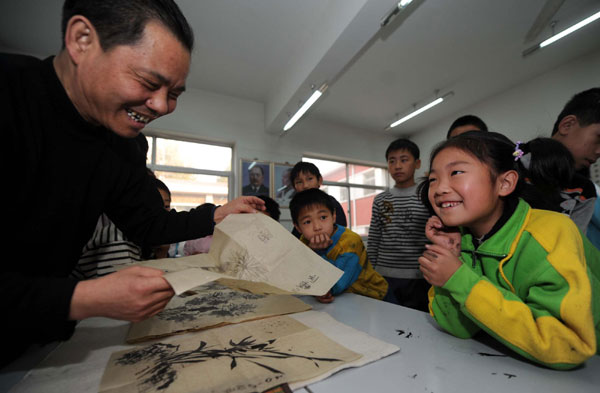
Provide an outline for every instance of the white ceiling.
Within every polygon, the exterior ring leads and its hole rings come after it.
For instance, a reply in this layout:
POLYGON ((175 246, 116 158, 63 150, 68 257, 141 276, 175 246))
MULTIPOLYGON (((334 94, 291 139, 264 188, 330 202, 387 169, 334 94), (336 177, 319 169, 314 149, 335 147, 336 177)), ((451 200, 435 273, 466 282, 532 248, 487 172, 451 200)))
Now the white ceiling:
MULTIPOLYGON (((447 116, 463 112, 476 103, 586 54, 600 51, 600 20, 564 39, 525 58, 521 54, 527 48, 551 35, 551 28, 546 26, 533 42, 524 43, 525 36, 546 3, 562 4, 554 17, 557 32, 600 10, 600 0, 417 0, 386 27, 379 29, 379 21, 396 3, 390 0, 178 0, 179 4, 195 31, 196 39, 192 69, 187 82, 189 87, 261 102, 265 104, 265 130, 278 135, 288 118, 311 93, 311 85, 329 84, 328 91, 306 115, 374 133, 408 134, 422 130, 447 116), (453 97, 431 110, 390 131, 383 131, 388 124, 409 112, 414 105, 422 105, 433 99, 437 89, 442 94, 453 90, 453 97)), ((0 4, 0 49, 44 56, 56 53, 60 48, 60 10, 63 0, 3 0, 0 4)))

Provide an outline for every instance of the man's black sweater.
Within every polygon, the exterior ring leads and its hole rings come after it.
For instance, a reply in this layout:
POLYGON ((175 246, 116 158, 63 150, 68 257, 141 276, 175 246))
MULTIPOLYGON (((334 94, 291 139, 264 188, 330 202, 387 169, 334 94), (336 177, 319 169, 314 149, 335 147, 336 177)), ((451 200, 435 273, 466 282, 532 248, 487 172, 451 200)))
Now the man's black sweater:
MULTIPOLYGON (((207 204, 188 212, 166 212, 162 207, 162 198, 152 184, 145 168, 145 157, 135 139, 122 138, 105 128, 91 125, 81 117, 69 99, 55 72, 51 58, 42 61, 28 57, 12 55, 0 55, 0 97, 1 129, 6 143, 2 160, 4 173, 4 193, 10 205, 6 206, 7 218, 4 222, 8 235, 0 275, 0 299, 4 316, 1 331, 11 347, 23 347, 32 342, 44 342, 68 338, 73 332, 74 322, 68 320, 69 308, 76 281, 67 277, 77 261, 83 247, 92 235, 99 216, 104 212, 134 242, 143 246, 164 244, 205 236, 212 233, 214 205, 207 204)), ((3 348, 2 363, 15 356, 3 348)))

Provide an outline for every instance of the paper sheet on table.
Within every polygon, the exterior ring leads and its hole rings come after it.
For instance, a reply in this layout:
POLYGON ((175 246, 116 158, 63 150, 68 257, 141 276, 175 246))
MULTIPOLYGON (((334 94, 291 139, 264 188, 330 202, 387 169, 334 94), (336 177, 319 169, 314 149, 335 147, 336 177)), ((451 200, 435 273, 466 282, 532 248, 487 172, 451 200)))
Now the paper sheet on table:
POLYGON ((126 340, 129 343, 133 343, 181 333, 188 331, 201 330, 247 321, 310 310, 311 306, 296 297, 289 295, 259 294, 244 292, 224 286, 219 281, 206 284, 195 288, 171 299, 163 311, 147 320, 131 324, 126 340))
POLYGON ((101 381, 100 392, 195 392, 199 391, 247 393, 261 391, 286 382, 310 380, 340 366, 359 359, 361 355, 349 350, 326 337, 319 331, 287 316, 280 316, 199 332, 167 338, 161 341, 112 354, 101 381))
POLYGON ((237 279, 255 282, 261 282, 295 294, 322 296, 328 292, 344 273, 326 261, 297 239, 280 224, 264 214, 234 214, 227 217, 215 227, 212 244, 209 253, 174 259, 157 260, 143 265, 156 267, 167 271, 165 277, 177 294, 220 278, 237 279))

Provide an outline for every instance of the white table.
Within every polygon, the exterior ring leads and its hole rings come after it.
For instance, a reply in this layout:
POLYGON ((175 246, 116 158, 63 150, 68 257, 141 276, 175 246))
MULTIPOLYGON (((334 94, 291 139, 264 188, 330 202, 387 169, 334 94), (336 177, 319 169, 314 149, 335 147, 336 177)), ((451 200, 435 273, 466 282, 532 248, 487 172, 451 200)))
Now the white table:
POLYGON ((400 346, 400 352, 358 369, 345 370, 323 381, 309 386, 309 390, 315 393, 328 392, 417 392, 421 393, 510 392, 558 392, 562 393, 571 392, 600 392, 600 355, 593 356, 583 367, 569 371, 556 371, 535 365, 511 353, 488 336, 484 338, 489 344, 472 339, 463 340, 452 336, 441 330, 431 316, 425 313, 355 295, 344 294, 329 305, 319 304, 313 300, 305 300, 317 310, 327 312, 337 320, 382 340, 400 346))
MULTIPOLYGON (((600 356, 595 356, 579 369, 565 372, 550 370, 530 363, 511 354, 505 355, 503 347, 474 340, 462 340, 451 336, 440 330, 430 316, 424 313, 352 294, 345 294, 336 298, 333 304, 320 304, 311 297, 301 298, 317 310, 326 312, 339 321, 401 348, 400 352, 361 368, 345 370, 325 380, 307 387, 308 392, 369 392, 380 391, 437 393, 448 392, 583 392, 598 392, 600 388, 600 356)), ((100 380, 111 352, 127 348, 124 344, 128 323, 101 318, 92 318, 79 324, 72 339, 59 345, 40 363, 31 369, 11 391, 22 392, 66 393, 71 392, 97 392, 100 380)), ((14 383, 15 373, 0 372, 0 391, 6 391, 14 383)), ((26 358, 35 358, 34 354, 29 353, 26 358)))

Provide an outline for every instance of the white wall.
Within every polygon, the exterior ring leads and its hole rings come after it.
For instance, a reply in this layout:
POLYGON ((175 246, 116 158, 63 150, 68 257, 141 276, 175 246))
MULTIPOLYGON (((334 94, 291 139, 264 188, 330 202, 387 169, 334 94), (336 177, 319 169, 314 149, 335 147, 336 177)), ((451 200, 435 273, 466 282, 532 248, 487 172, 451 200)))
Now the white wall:
POLYGON ((482 118, 486 123, 491 131, 496 131, 504 134, 514 141, 520 140, 525 141, 532 139, 538 136, 550 136, 553 125, 560 111, 565 104, 574 94, 592 87, 600 87, 600 50, 579 58, 541 75, 536 78, 485 100, 474 106, 446 118, 432 126, 429 130, 421 132, 410 137, 421 149, 423 162, 421 174, 429 168, 428 160, 432 147, 445 138, 449 126, 457 117, 468 114, 473 114, 482 118))
POLYGON ((226 143, 235 144, 234 171, 238 170, 240 158, 256 159, 266 161, 295 163, 300 160, 303 154, 310 153, 367 162, 385 164, 384 152, 387 147, 394 138, 388 135, 372 135, 363 131, 309 118, 303 119, 283 137, 264 132, 264 107, 262 103, 217 94, 190 88, 180 99, 175 112, 152 123, 151 129, 177 136, 185 136, 226 143))

